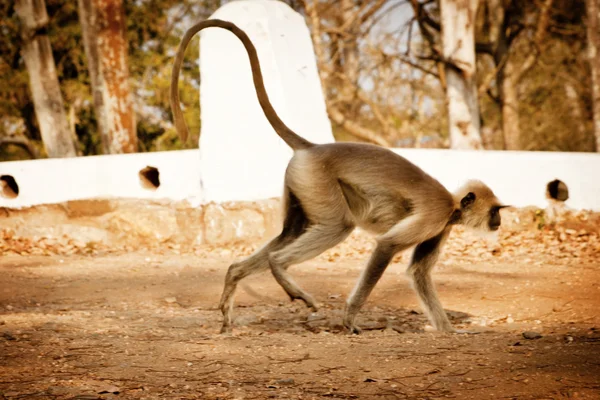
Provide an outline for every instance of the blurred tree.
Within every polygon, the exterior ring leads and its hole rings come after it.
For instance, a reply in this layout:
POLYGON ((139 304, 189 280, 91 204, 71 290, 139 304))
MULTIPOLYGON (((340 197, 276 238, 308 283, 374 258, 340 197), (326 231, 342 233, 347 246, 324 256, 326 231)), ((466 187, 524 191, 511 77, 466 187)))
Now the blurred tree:
POLYGON ((480 88, 484 118, 496 125, 504 132, 495 142, 495 147, 535 150, 590 151, 593 147, 590 132, 590 111, 589 74, 585 60, 585 26, 583 20, 585 5, 583 0, 545 0, 535 3, 523 0, 513 0, 504 3, 504 25, 497 25, 502 32, 498 37, 492 26, 484 21, 492 20, 497 23, 498 15, 485 5, 482 20, 479 45, 483 74, 480 88), (510 137, 519 137, 511 145, 508 141, 510 137))
MULTIPOLYGON (((139 151, 175 150, 183 148, 170 121, 168 95, 172 56, 184 30, 196 20, 208 17, 218 6, 216 0, 192 1, 146 0, 124 3, 126 17, 129 70, 129 82, 132 91, 139 151)), ((56 61, 56 71, 67 117, 67 131, 77 138, 77 152, 84 155, 103 154, 103 146, 97 123, 78 12, 78 3, 61 0, 46 0, 49 19, 46 30, 51 44, 53 57, 56 61)), ((27 72, 21 53, 20 23, 15 11, 15 0, 0 3, 0 14, 7 17, 0 18, 0 80, 11 83, 0 87, 0 160, 24 159, 34 157, 28 149, 35 149, 36 155, 45 156, 38 123, 35 116, 27 72)), ((180 84, 181 95, 186 104, 199 105, 198 42, 197 36, 184 67, 187 72, 183 74, 180 84)), ((197 146, 200 119, 199 106, 184 109, 194 139, 188 146, 197 146)))
POLYGON ((127 52, 125 17, 122 0, 78 0, 80 21, 82 29, 84 46, 88 65, 91 88, 97 124, 105 154, 118 153, 129 153, 137 151, 137 141, 135 119, 132 96, 130 91, 127 52))
POLYGON ((592 82, 592 101, 594 125, 594 131, 596 146, 596 152, 600 152, 600 0, 586 0, 587 18, 587 30, 588 52, 592 82))
POLYGON ((48 21, 48 16, 44 0, 18 0, 15 5, 15 10, 22 23, 22 53, 28 72, 30 87, 36 115, 47 156, 53 158, 72 157, 77 156, 73 140, 69 133, 69 128, 59 84, 50 41, 46 33, 48 21))
POLYGON ((476 83, 475 30, 475 18, 478 4, 478 0, 440 0, 440 9, 442 53, 444 64, 444 73, 448 108, 450 147, 454 149, 482 149, 482 141, 480 131, 480 117, 476 83))
POLYGON ((201 1, 185 0, 176 2, 172 0, 147 0, 143 2, 125 2, 125 11, 127 18, 127 31, 129 47, 130 73, 134 78, 132 82, 136 100, 137 126, 140 151, 153 151, 189 148, 197 148, 201 123, 199 103, 200 76, 199 71, 199 34, 193 38, 183 64, 179 86, 180 97, 191 139, 185 144, 181 143, 171 121, 169 102, 169 89, 173 56, 183 34, 193 23, 209 17, 220 5, 220 0, 205 0, 201 1), (185 108, 185 104, 192 105, 185 108))
POLYGON ((487 81, 495 80, 499 94, 497 99, 500 105, 504 147, 508 150, 518 150, 522 149, 520 134, 519 101, 519 83, 539 59, 539 55, 543 52, 547 44, 544 40, 550 22, 553 0, 542 0, 541 7, 519 0, 486 0, 485 4, 486 8, 483 31, 487 33, 487 40, 480 38, 479 50, 486 52, 492 56, 496 67, 487 81), (529 24, 527 20, 531 21, 537 17, 537 21, 529 24), (527 56, 522 57, 525 52, 527 56))
MULTIPOLYGON (((485 148, 516 148, 526 150, 590 151, 592 145, 589 127, 590 115, 589 73, 586 66, 583 46, 585 42, 585 26, 581 18, 584 14, 584 0, 541 0, 533 2, 526 0, 481 0, 476 21, 477 82, 482 128, 482 137, 485 148), (512 142, 505 145, 505 137, 512 138, 512 142)), ((437 64, 438 71, 443 69, 444 61, 441 52, 439 2, 426 0, 410 0, 421 37, 425 40, 425 54, 418 56, 421 65, 431 60, 437 64)), ((443 88, 445 85, 444 74, 438 74, 443 88)))
POLYGON ((373 113, 378 116, 383 125, 384 130, 390 128, 375 103, 370 102, 359 83, 361 70, 359 49, 360 41, 366 34, 374 16, 385 4, 386 0, 378 0, 371 2, 359 2, 352 0, 341 0, 337 5, 335 1, 318 1, 314 0, 306 3, 304 12, 307 14, 316 55, 328 113, 333 122, 355 137, 365 141, 379 144, 385 146, 389 146, 389 141, 381 134, 359 122, 359 114, 362 106, 366 103, 373 113))
POLYGON ((336 1, 332 0, 308 1, 287 1, 290 5, 305 16, 310 29, 329 116, 333 124, 334 134, 337 140, 365 141, 386 146, 404 145, 430 139, 429 143, 439 143, 446 133, 444 108, 438 106, 440 98, 434 74, 427 65, 418 64, 405 53, 407 32, 410 41, 410 27, 397 23, 410 11, 403 0, 384 0, 367 2, 356 0, 336 1))

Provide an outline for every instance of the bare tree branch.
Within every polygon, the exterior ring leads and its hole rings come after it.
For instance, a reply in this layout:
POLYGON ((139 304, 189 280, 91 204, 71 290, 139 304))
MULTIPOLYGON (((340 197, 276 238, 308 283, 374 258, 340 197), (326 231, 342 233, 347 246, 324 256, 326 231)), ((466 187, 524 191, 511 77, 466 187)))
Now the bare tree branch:
POLYGON ((377 25, 385 15, 400 6, 408 3, 408 0, 401 0, 396 3, 387 8, 387 9, 378 16, 373 18, 369 24, 363 29, 363 33, 366 35, 367 34, 371 31, 373 27, 377 25))
POLYGON ((20 147, 27 151, 31 157, 31 158, 35 159, 39 159, 39 154, 37 150, 33 145, 27 138, 20 136, 11 136, 7 137, 0 137, 0 146, 9 145, 15 145, 20 147))
POLYGON ((345 116, 338 109, 334 107, 328 106, 328 110, 330 116, 334 122, 342 127, 349 133, 358 138, 360 138, 369 142, 378 144, 385 147, 389 147, 390 143, 382 137, 376 134, 372 130, 365 128, 354 122, 345 118, 345 116))
POLYGON ((534 36, 533 47, 527 58, 525 59, 516 73, 515 82, 519 82, 521 79, 535 64, 541 51, 542 44, 545 36, 548 30, 548 26, 550 21, 550 13, 552 6, 554 0, 544 0, 541 7, 536 30, 534 36))
MULTIPOLYGON (((402 54, 388 54, 384 53, 385 57, 392 59, 395 59, 420 71, 437 79, 441 77, 436 73, 413 61, 408 57, 402 54)), ((417 56, 417 58, 427 61, 436 61, 434 62, 442 61, 438 58, 435 59, 424 56, 417 56)))
POLYGON ((493 81, 497 76, 499 72, 503 69, 508 59, 508 55, 505 55, 494 69, 488 73, 481 84, 478 89, 478 95, 480 96, 489 91, 493 81))
POLYGON ((310 3, 305 3, 305 8, 312 25, 311 34, 313 40, 314 50, 320 67, 319 72, 321 78, 328 114, 333 121, 355 137, 362 139, 366 141, 388 147, 390 145, 388 141, 373 131, 347 118, 339 108, 334 100, 330 99, 325 89, 329 79, 333 73, 326 62, 321 35, 322 34, 319 14, 317 8, 317 0, 310 3))

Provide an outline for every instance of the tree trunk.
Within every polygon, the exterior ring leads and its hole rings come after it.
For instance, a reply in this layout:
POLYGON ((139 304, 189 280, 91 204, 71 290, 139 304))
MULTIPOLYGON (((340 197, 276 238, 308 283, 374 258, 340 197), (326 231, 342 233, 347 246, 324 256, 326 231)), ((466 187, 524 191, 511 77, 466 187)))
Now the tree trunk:
POLYGON ((448 107, 450 146, 454 149, 483 149, 480 131, 480 118, 475 75, 475 17, 478 0, 442 0, 440 7, 441 15, 443 56, 447 63, 445 67, 446 83, 446 95, 448 107))
POLYGON ((109 144, 111 143, 106 110, 104 103, 103 92, 104 82, 100 72, 99 65, 98 40, 96 26, 96 17, 94 12, 92 0, 78 0, 78 8, 80 23, 82 30, 83 41, 91 84, 91 88, 98 131, 100 135, 102 143, 103 153, 106 154, 112 153, 109 144))
POLYGON ((593 116, 594 120, 594 130, 596 146, 596 151, 600 153, 600 30, 600 0, 586 0, 587 16, 587 28, 588 54, 592 79, 593 116))
POLYGON ((107 154, 128 153, 137 152, 137 142, 135 114, 128 79, 127 50, 125 19, 122 0, 78 0, 80 22, 82 26, 84 44, 91 81, 95 112, 98 123, 98 129, 102 139, 103 151, 107 154))
POLYGON ((566 98, 568 101, 573 119, 573 125, 578 134, 578 138, 585 138, 587 135, 587 131, 585 123, 585 110, 584 106, 581 101, 579 94, 576 89, 572 82, 567 81, 564 85, 565 92, 566 98))
POLYGON ((75 147, 70 135, 68 123, 59 84, 50 42, 48 36, 43 32, 48 22, 48 17, 44 0, 18 0, 15 5, 15 10, 22 22, 23 28, 23 43, 22 54, 28 72, 35 112, 44 146, 48 157, 57 158, 76 157, 75 147))
POLYGON ((514 60, 514 45, 519 38, 508 39, 507 35, 508 27, 506 9, 506 3, 500 0, 489 0, 488 5, 490 12, 489 20, 490 28, 490 42, 494 45, 493 56, 497 68, 496 83, 498 88, 501 107, 503 139, 505 150, 521 150, 522 146, 520 132, 518 89, 521 79, 535 64, 549 24, 553 0, 544 0, 540 8, 537 24, 533 37, 534 46, 532 45, 528 55, 525 59, 514 60))
POLYGON ((504 146, 506 150, 521 150, 520 135, 520 120, 519 111, 518 88, 518 83, 514 69, 514 63, 508 59, 500 75, 503 78, 499 79, 501 104, 502 126, 504 141, 504 146))

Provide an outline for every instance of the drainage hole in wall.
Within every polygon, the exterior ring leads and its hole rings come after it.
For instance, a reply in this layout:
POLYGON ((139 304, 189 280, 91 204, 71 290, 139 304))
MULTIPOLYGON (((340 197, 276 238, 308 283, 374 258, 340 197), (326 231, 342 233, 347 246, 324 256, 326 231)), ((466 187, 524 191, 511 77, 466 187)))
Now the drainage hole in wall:
POLYGON ((547 194, 548 198, 564 202, 569 198, 569 193, 567 185, 563 182, 557 179, 555 179, 547 184, 547 194))
POLYGON ((0 194, 6 198, 14 198, 18 197, 19 191, 19 187, 16 181, 13 176, 9 175, 0 175, 0 186, 1 190, 0 194))
POLYGON ((141 186, 146 189, 152 190, 156 190, 160 186, 160 182, 159 171, 156 167, 148 166, 139 171, 139 177, 141 186))

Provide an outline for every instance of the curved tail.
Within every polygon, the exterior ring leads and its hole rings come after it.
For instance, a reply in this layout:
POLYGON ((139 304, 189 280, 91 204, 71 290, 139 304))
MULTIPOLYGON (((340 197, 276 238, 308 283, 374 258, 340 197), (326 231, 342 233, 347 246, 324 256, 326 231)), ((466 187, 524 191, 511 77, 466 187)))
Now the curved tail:
POLYGON ((193 25, 184 35, 178 48, 173 67, 172 72, 170 91, 170 102, 176 129, 181 139, 185 142, 187 139, 188 131, 180 105, 178 89, 178 82, 181 66, 187 46, 194 35, 201 30, 206 28, 213 27, 223 28, 235 34, 244 46, 249 56, 255 89, 261 107, 266 117, 281 139, 294 150, 304 149, 314 146, 314 144, 301 137, 293 131, 279 118, 270 101, 266 92, 256 50, 246 33, 239 28, 234 24, 230 22, 217 19, 210 19, 193 25))

